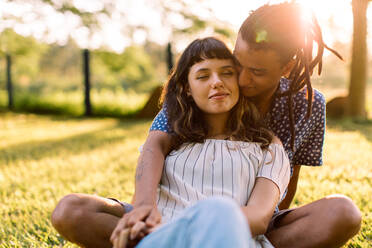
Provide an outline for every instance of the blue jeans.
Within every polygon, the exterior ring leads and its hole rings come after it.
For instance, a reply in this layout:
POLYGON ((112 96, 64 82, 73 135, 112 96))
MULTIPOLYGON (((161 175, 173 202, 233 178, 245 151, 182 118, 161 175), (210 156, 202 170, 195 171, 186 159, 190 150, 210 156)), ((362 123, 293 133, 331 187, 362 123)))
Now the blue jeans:
POLYGON ((164 225, 146 237, 138 244, 138 248, 156 247, 165 248, 169 247, 186 248, 194 248, 237 247, 244 248, 255 247, 249 228, 247 221, 237 204, 230 199, 219 197, 213 197, 199 202, 195 205, 186 209, 178 218, 164 225))

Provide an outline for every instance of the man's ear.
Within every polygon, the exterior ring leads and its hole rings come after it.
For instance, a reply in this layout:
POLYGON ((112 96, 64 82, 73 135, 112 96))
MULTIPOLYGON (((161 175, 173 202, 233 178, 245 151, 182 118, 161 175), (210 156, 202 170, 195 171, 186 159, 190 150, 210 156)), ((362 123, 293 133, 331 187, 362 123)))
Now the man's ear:
POLYGON ((295 59, 291 59, 285 66, 283 66, 282 76, 286 77, 287 78, 289 77, 290 73, 295 65, 296 60, 295 59))

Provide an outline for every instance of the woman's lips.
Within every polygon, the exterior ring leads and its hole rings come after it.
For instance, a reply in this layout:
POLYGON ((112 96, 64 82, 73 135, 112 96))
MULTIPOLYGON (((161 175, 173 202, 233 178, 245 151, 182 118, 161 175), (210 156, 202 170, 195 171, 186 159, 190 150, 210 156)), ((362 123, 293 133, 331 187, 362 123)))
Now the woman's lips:
POLYGON ((217 94, 213 95, 210 97, 208 98, 211 99, 216 100, 220 100, 223 99, 229 95, 230 94, 224 93, 220 93, 222 94, 217 94))

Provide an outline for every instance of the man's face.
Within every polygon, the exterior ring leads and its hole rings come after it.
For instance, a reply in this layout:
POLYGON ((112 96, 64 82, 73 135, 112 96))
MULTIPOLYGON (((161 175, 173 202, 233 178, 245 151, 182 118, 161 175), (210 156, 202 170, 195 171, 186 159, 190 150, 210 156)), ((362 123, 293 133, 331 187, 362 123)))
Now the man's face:
POLYGON ((275 50, 269 49, 252 49, 247 42, 243 40, 239 33, 233 54, 235 55, 240 64, 239 69, 239 86, 244 96, 256 98, 258 100, 270 97, 273 95, 279 83, 280 77, 286 73, 286 69, 281 65, 278 54, 275 50))

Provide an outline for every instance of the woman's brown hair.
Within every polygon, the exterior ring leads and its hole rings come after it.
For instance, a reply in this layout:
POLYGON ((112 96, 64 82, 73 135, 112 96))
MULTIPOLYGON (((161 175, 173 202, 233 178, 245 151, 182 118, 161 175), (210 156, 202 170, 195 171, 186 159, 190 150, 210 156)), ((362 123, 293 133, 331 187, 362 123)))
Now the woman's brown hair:
POLYGON ((311 84, 310 77, 315 67, 318 66, 318 74, 320 75, 322 68, 322 59, 324 49, 328 49, 342 60, 342 58, 336 51, 328 47, 323 41, 321 29, 314 15, 308 21, 304 20, 304 14, 301 7, 298 3, 291 3, 285 2, 285 3, 270 5, 265 5, 252 12, 244 22, 239 31, 243 40, 247 42, 249 46, 258 49, 272 49, 278 53, 281 59, 281 64, 286 65, 290 60, 294 59, 294 65, 288 78, 290 81, 289 90, 281 94, 281 96, 288 96, 290 126, 291 134, 291 143, 292 151, 294 147, 295 130, 293 112, 293 95, 300 91, 306 86, 307 97, 308 101, 307 112, 306 118, 310 118, 312 107, 313 89, 311 84), (317 46, 317 53, 315 57, 312 56, 313 46, 316 42, 317 46))
MULTIPOLYGON (((227 59, 232 60, 236 65, 236 60, 231 52, 222 41, 212 37, 194 40, 185 50, 182 54, 175 68, 172 72, 168 81, 164 87, 162 97, 162 101, 167 112, 169 126, 175 141, 174 148, 179 147, 182 143, 195 142, 202 143, 207 137, 208 131, 208 127, 203 118, 204 114, 197 106, 190 95, 187 94, 188 84, 188 75, 191 67, 195 64, 207 59, 227 59)), ((265 148, 272 142, 272 134, 264 125, 262 120, 254 104, 240 94, 238 102, 230 112, 230 117, 226 125, 229 136, 234 140, 257 142, 261 143, 261 147, 265 148)))

